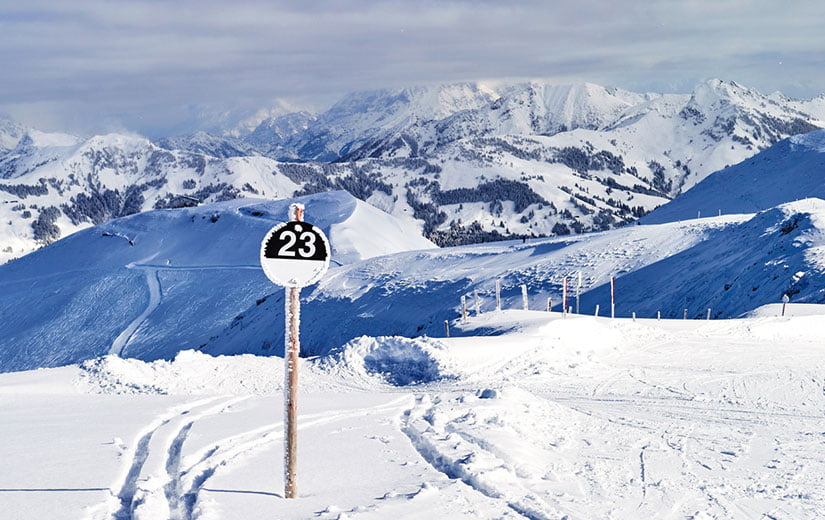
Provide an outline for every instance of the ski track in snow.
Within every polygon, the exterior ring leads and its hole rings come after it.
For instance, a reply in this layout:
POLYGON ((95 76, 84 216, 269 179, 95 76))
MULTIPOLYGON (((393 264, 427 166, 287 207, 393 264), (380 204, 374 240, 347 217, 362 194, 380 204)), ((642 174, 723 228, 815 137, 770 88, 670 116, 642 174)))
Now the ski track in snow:
MULTIPOLYGON (((198 517, 197 508, 200 493, 207 481, 222 467, 233 469, 232 463, 278 441, 283 440, 283 423, 270 424, 217 440, 208 447, 186 458, 195 462, 188 465, 184 463, 184 446, 190 432, 200 419, 226 412, 235 405, 252 396, 209 398, 173 408, 155 418, 139 435, 122 483, 112 487, 115 500, 102 507, 109 511, 104 515, 91 517, 115 520, 191 520, 198 517), (161 460, 155 469, 147 468, 147 461, 159 456, 161 460)), ((382 405, 331 413, 327 411, 300 416, 300 429, 312 428, 350 419, 397 412, 409 405, 409 396, 403 396, 382 405)))
POLYGON ((160 304, 162 300, 162 292, 157 269, 150 268, 146 268, 142 266, 131 266, 130 264, 129 268, 138 267, 144 270, 150 298, 145 310, 123 330, 112 343, 109 354, 122 357, 126 347, 134 334, 140 326, 160 304))
MULTIPOLYGON (((541 400, 561 406, 574 414, 572 431, 569 426, 561 432, 563 442, 581 442, 586 446, 577 456, 578 461, 571 467, 544 462, 563 480, 575 481, 581 496, 550 493, 543 482, 521 469, 516 457, 524 446, 498 442, 495 431, 509 430, 516 421, 506 413, 492 416, 493 426, 479 426, 484 403, 459 391, 460 397, 445 387, 418 396, 414 406, 403 414, 400 427, 418 453, 432 468, 488 497, 503 501, 511 509, 529 520, 566 517, 630 517, 635 514, 656 517, 667 511, 675 518, 693 508, 717 518, 750 519, 765 513, 765 504, 751 504, 739 498, 754 493, 767 503, 776 502, 774 509, 781 518, 804 514, 802 509, 790 509, 782 503, 795 497, 794 490, 817 485, 816 471, 810 471, 822 462, 803 455, 814 444, 823 419, 818 413, 764 409, 732 404, 727 406, 690 400, 666 385, 654 384, 634 375, 636 370, 618 372, 641 389, 648 387, 658 390, 657 398, 637 395, 604 395, 603 381, 591 389, 585 384, 580 395, 542 395, 541 400), (593 434, 601 444, 611 446, 607 453, 625 453, 624 461, 600 455, 586 438, 593 434), (780 425, 792 424, 792 442, 773 433, 780 425), (583 508, 589 502, 611 504, 601 510, 583 508)), ((553 448, 540 448, 554 453, 555 445, 534 432, 521 432, 528 443, 541 439, 553 448)), ((536 414, 536 424, 555 421, 570 424, 568 419, 536 414)), ((605 381, 616 381, 616 374, 609 374, 605 381)), ((509 406, 514 409, 522 405, 517 401, 509 406)))
POLYGON ((120 485, 111 486, 119 490, 112 495, 116 497, 117 510, 111 511, 110 517, 116 520, 128 520, 132 518, 135 505, 135 498, 138 491, 138 482, 150 453, 150 445, 158 432, 174 420, 183 418, 199 407, 205 406, 221 398, 214 397, 193 402, 186 405, 173 407, 150 422, 139 435, 132 452, 123 481, 120 485))
POLYGON ((187 271, 210 270, 261 270, 260 265, 173 265, 151 264, 128 264, 127 268, 144 270, 150 298, 144 311, 127 326, 114 340, 109 350, 109 354, 122 357, 129 342, 139 327, 157 308, 161 304, 163 297, 159 276, 159 271, 187 271))

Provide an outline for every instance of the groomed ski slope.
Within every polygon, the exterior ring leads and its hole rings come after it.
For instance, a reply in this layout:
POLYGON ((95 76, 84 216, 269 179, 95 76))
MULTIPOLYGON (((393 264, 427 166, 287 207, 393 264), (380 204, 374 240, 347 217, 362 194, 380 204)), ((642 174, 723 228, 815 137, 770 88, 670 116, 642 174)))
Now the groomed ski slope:
POLYGON ((66 367, 0 375, 0 506, 5 517, 19 519, 295 519, 570 518, 814 519, 825 509, 825 351, 821 345, 825 314, 820 307, 791 305, 782 319, 777 305, 757 310, 758 318, 716 321, 615 319, 507 310, 470 317, 460 338, 361 337, 324 356, 303 360, 301 370, 298 500, 282 499, 282 358, 246 355, 217 357, 185 350, 173 361, 146 362, 109 356, 66 367), (475 330, 509 330, 500 336, 474 337, 475 330))

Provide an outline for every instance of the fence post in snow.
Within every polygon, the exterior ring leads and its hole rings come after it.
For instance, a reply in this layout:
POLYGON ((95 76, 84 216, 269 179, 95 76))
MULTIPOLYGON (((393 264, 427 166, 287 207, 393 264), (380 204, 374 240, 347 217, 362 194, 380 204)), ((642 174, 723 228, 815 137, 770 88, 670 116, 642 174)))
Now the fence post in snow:
POLYGON ((445 329, 445 333, 447 338, 451 337, 450 336, 449 325, 449 321, 447 320, 444 321, 445 329))
POLYGON ((790 301, 790 298, 787 293, 783 294, 782 301, 782 309, 781 316, 784 317, 786 308, 786 304, 790 301))
POLYGON ((687 318, 688 313, 688 309, 684 309, 683 318, 683 320, 686 320, 687 318))
POLYGON ((528 310, 528 301, 527 288, 526 284, 522 284, 521 286, 522 292, 523 306, 523 310, 527 311, 528 310))
POLYGON ((552 306, 552 299, 553 298, 549 297, 547 299, 547 312, 551 312, 552 306))
POLYGON ((475 312, 477 317, 481 315, 480 306, 480 300, 479 295, 477 290, 474 290, 474 296, 475 312))
POLYGON ((597 304, 595 308, 595 312, 594 316, 597 317, 599 316, 599 304, 597 304))
POLYGON ((615 318, 615 277, 611 276, 611 319, 615 318))
POLYGON ((632 319, 635 323, 636 319, 636 313, 634 312, 632 312, 632 319))
POLYGON ((466 324, 467 322, 467 313, 466 300, 466 296, 462 295, 461 297, 462 315, 462 322, 466 324))
POLYGON ((576 295, 576 314, 580 314, 580 290, 582 286, 582 276, 581 271, 578 271, 578 275, 576 295))
POLYGON ((501 283, 499 279, 498 280, 497 278, 495 287, 496 293, 496 309, 497 311, 501 311, 501 283))
POLYGON ((563 315, 567 313, 568 305, 567 306, 568 298, 568 277, 565 276, 563 282, 562 311, 563 315))
POLYGON ((661 319, 661 312, 659 311, 657 311, 657 321, 660 321, 661 319))
POLYGON ((711 316, 711 308, 708 308, 707 313, 707 318, 705 319, 710 320, 711 316))

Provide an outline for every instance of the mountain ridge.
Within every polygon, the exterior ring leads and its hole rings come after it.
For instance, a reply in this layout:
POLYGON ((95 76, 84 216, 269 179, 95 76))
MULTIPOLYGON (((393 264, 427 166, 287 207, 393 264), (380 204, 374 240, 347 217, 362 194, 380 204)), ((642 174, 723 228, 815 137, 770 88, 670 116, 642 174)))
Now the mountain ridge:
POLYGON ((0 154, 0 220, 12 223, 1 230, 0 262, 9 260, 68 233, 111 218, 149 209, 256 196, 281 198, 341 188, 403 220, 416 223, 423 234, 444 246, 517 237, 560 235, 624 226, 690 189, 714 171, 741 162, 787 136, 817 128, 825 98, 795 102, 778 95, 766 96, 733 82, 711 80, 697 86, 691 94, 642 94, 591 84, 561 86, 543 82, 507 83, 468 83, 353 93, 319 116, 302 111, 264 120, 242 140, 201 133, 191 138, 169 138, 161 143, 119 134, 81 139, 31 132, 12 149, 0 154), (272 159, 283 153, 300 162, 285 162, 272 159), (308 160, 323 156, 328 162, 308 160))

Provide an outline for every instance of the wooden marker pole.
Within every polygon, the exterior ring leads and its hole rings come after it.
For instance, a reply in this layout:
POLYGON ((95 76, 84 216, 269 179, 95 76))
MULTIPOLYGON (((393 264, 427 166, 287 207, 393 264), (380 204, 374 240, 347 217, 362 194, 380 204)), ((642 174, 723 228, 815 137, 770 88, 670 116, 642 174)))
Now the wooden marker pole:
POLYGON ((496 300, 496 309, 497 311, 501 311, 501 283, 499 279, 497 279, 495 284, 496 300))
POLYGON ((481 315, 480 304, 480 298, 477 290, 474 290, 474 297, 475 311, 476 317, 480 316, 481 315))
POLYGON ((260 256, 261 268, 268 279, 277 285, 285 287, 284 310, 284 413, 283 418, 284 428, 284 498, 297 498, 297 451, 298 379, 300 348, 299 332, 300 322, 300 289, 319 281, 328 270, 331 250, 328 239, 322 230, 305 221, 303 204, 294 203, 289 206, 288 221, 277 224, 268 231, 261 243, 260 256))
MULTIPOLYGON (((285 420, 285 443, 284 466, 285 498, 297 498, 297 409, 298 371, 300 348, 299 334, 300 312, 300 288, 289 286, 286 290, 286 319, 285 342, 285 387, 284 392, 285 420)), ((303 221, 303 207, 291 204, 289 214, 290 221, 303 221)))
POLYGON ((462 295, 461 297, 462 317, 462 323, 466 324, 467 322, 467 311, 466 300, 466 296, 462 295))

